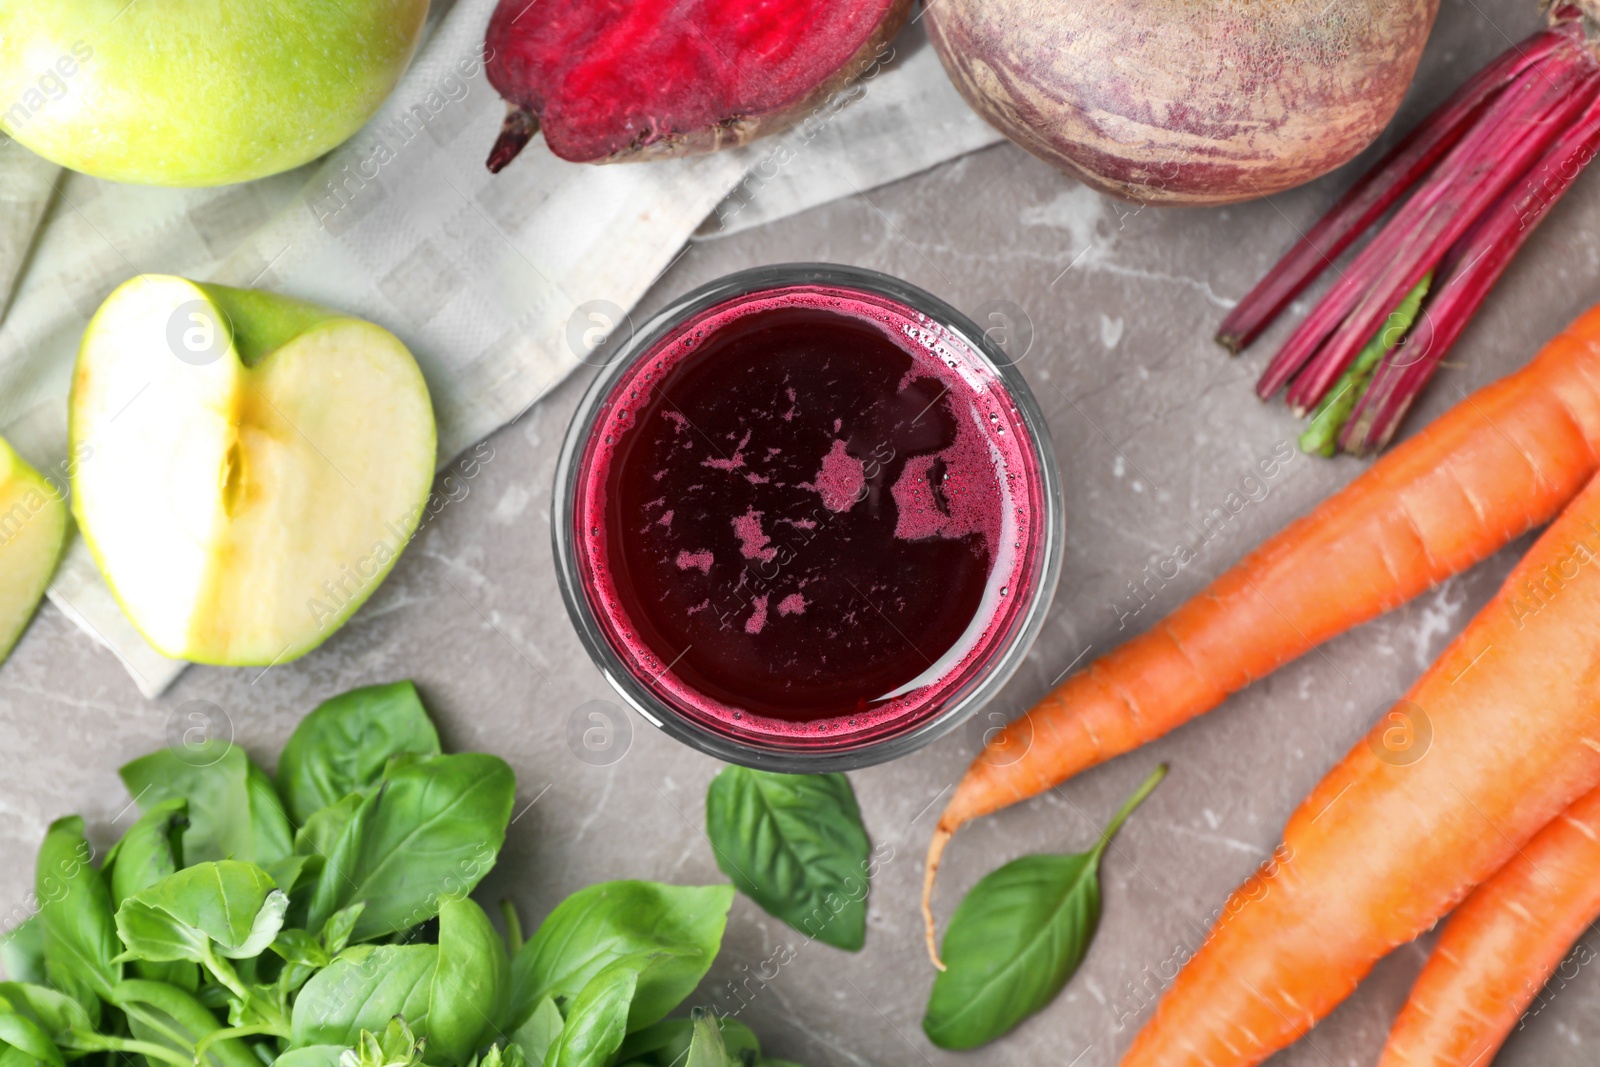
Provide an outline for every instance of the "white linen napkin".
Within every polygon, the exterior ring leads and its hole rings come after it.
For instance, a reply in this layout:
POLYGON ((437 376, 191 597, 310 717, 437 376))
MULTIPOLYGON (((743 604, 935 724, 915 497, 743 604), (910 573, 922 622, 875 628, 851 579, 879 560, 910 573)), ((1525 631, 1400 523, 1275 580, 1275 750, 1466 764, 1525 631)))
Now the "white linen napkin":
POLYGON ((15 283, 33 243, 36 231, 54 194, 54 187, 60 168, 28 151, 0 133, 0 316, 4 313, 15 283))

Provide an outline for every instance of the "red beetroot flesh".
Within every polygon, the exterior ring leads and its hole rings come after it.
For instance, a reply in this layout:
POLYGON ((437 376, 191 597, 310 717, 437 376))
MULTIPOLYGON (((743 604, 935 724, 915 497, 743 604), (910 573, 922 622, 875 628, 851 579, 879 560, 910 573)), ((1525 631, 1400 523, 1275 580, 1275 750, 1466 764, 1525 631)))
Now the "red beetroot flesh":
POLYGON ((488 27, 488 79, 511 107, 507 127, 490 160, 490 170, 503 168, 538 128, 554 154, 574 162, 602 162, 676 155, 737 144, 784 125, 861 72, 904 21, 910 0, 534 0, 502 0, 488 27))

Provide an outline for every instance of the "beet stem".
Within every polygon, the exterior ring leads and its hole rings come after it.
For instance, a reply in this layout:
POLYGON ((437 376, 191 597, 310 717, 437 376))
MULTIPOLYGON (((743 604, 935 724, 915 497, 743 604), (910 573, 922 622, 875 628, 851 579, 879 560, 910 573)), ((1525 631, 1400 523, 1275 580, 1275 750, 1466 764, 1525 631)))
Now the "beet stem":
POLYGON ((1331 457, 1336 453, 1340 433, 1360 399, 1370 386, 1374 371, 1381 359, 1403 339, 1416 320, 1420 306, 1434 278, 1431 271, 1404 299, 1319 404, 1306 431, 1300 437, 1299 446, 1303 452, 1331 457))
POLYGON ((1235 354, 1251 343, 1291 302, 1437 162, 1459 140, 1484 105, 1565 38, 1560 32, 1545 30, 1500 55, 1422 121, 1335 203, 1229 314, 1219 328, 1216 339, 1235 354))
POLYGON ((1391 440, 1406 412, 1525 241, 1600 149, 1600 75, 1591 75, 1579 96, 1588 102, 1587 110, 1511 188, 1507 190, 1450 252, 1451 270, 1446 282, 1429 306, 1403 351, 1405 358, 1389 357, 1375 370, 1372 384, 1353 412, 1339 441, 1345 450, 1360 453, 1380 450, 1391 440))
MULTIPOLYGON (((1265 399, 1295 376, 1326 347, 1327 340, 1359 305, 1363 295, 1370 289, 1375 278, 1395 262, 1411 237, 1416 218, 1421 218, 1463 160, 1470 166, 1478 155, 1484 141, 1497 128, 1521 129, 1527 126, 1530 94, 1538 87, 1536 76, 1524 76, 1494 99, 1417 190, 1357 256, 1270 361, 1257 386, 1257 393, 1265 399)), ((1416 270, 1384 310, 1388 309, 1421 278, 1422 270, 1416 270)), ((1306 405, 1303 386, 1290 391, 1291 405, 1306 405)), ((1480 166, 1493 167, 1492 159, 1476 159, 1480 166)))
POLYGON ((1492 106, 1353 263, 1351 269, 1326 299, 1329 313, 1302 325, 1285 349, 1318 349, 1295 379, 1289 395, 1290 403, 1302 409, 1317 402, 1389 312, 1441 258, 1493 201, 1524 173, 1585 107, 1587 100, 1574 92, 1582 74, 1575 61, 1588 59, 1576 50, 1563 62, 1549 61, 1531 69, 1492 106), (1338 323, 1324 336, 1329 321, 1338 323))

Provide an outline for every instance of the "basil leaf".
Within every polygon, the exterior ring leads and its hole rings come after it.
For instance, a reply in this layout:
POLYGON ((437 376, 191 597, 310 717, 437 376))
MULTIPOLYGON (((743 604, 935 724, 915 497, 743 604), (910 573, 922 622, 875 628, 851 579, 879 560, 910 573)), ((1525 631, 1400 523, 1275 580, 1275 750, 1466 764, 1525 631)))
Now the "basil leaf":
POLYGON ((293 851, 289 824, 269 778, 247 758, 243 750, 227 742, 209 741, 199 746, 161 750, 126 764, 119 772, 126 786, 146 812, 163 801, 181 797, 188 799, 190 824, 182 837, 182 858, 189 863, 229 859, 268 865, 293 851))
POLYGON ((330 954, 336 955, 343 951, 349 942, 357 921, 365 906, 364 902, 357 902, 335 913, 324 926, 321 935, 323 945, 330 954))
POLYGON ((113 904, 118 907, 126 898, 174 873, 182 866, 180 844, 182 831, 187 827, 187 799, 178 797, 153 805, 129 828, 107 856, 103 870, 107 874, 113 904))
POLYGON ((691 993, 709 969, 720 947, 732 898, 731 886, 683 887, 640 881, 615 881, 590 886, 568 897, 552 911, 512 961, 511 1025, 520 1026, 544 996, 573 999, 604 968, 629 955, 659 951, 674 954, 641 977, 628 1020, 629 1030, 641 1029, 661 1019, 691 993))
POLYGON ((38 916, 31 916, 0 937, 0 965, 11 980, 40 984, 45 981, 44 932, 42 923, 38 916))
POLYGON ((341 1067, 412 1067, 422 1061, 422 1046, 402 1017, 394 1016, 381 1035, 365 1030, 361 1032, 358 1044, 350 1056, 341 1056, 341 1067))
POLYGON ((313 1045, 302 1048, 292 1049, 278 1056, 273 1062, 272 1067, 340 1067, 342 1054, 347 1050, 344 1046, 332 1045, 313 1045))
POLYGON ((692 1012, 693 1032, 684 1067, 731 1067, 732 1062, 714 1014, 696 1006, 692 1012))
MULTIPOLYGON (((222 1025, 206 1006, 192 994, 162 982, 130 978, 115 987, 109 1001, 125 1013, 130 1030, 135 1038, 163 1045, 187 1056, 192 1056, 197 1041, 222 1029, 222 1025)), ((206 1067, 262 1067, 247 1042, 235 1037, 211 1042, 205 1058, 206 1067)))
MULTIPOLYGON (((618 1063, 637 1062, 652 1067, 684 1067, 695 1032, 695 1020, 678 1018, 665 1020, 628 1036, 617 1056, 618 1063)), ((732 1063, 775 1062, 761 1060, 759 1041, 748 1027, 730 1016, 717 1016, 716 1020, 727 1056, 732 1063)))
POLYGON ((752 1061, 760 1060, 760 1049, 759 1040, 750 1028, 732 1017, 716 1016, 723 1041, 730 1058, 737 1062, 747 1050, 752 1061))
POLYGON ((297 831, 294 838, 294 847, 297 854, 325 857, 331 853, 365 799, 362 794, 356 793, 345 797, 338 802, 314 813, 297 831))
POLYGON ((996 1039, 1053 999, 1079 965, 1095 932, 1100 914, 1097 849, 1083 855, 1030 855, 1005 865, 982 879, 962 902, 952 918, 941 952, 948 969, 937 976, 923 1025, 932 1043, 946 1049, 969 1049, 996 1039))
MULTIPOLYGON (((564 1025, 564 1020, 552 997, 546 996, 540 1000, 527 1020, 511 1034, 510 1041, 521 1050, 529 1063, 542 1065, 550 1047, 556 1042, 564 1025)), ((629 1057, 619 1055, 619 1062, 625 1062, 629 1057)))
POLYGON ((618 1062, 630 1064, 636 1062, 658 1065, 674 1062, 685 1054, 693 1035, 693 1023, 690 1019, 673 1018, 663 1020, 629 1034, 620 1048, 616 1058, 618 1062))
POLYGON ((440 1057, 446 1063, 465 1063, 481 1045, 497 1033, 504 1020, 509 998, 509 963, 504 944, 480 906, 468 899, 446 901, 439 913, 438 963, 434 976, 428 1027, 428 1058, 440 1057))
POLYGON ((38 1025, 54 1043, 60 1044, 70 1030, 93 1030, 95 1022, 84 1008, 74 999, 46 986, 20 982, 0 982, 0 1000, 13 1011, 26 1016, 38 1025))
POLYGON ((573 1000, 557 1040, 546 1055, 544 1067, 603 1067, 610 1062, 622 1043, 626 1034, 630 1010, 644 962, 633 957, 623 957, 600 970, 582 989, 573 1000))
POLYGON ((0 1012, 0 1043, 23 1052, 36 1061, 55 1067, 66 1067, 59 1049, 41 1027, 26 1016, 13 1012, 0 1012))
MULTIPOLYGON (((310 900, 323 869, 324 861, 320 855, 305 855, 291 854, 264 868, 275 884, 288 895, 289 905, 284 920, 284 927, 305 927, 310 900)), ((332 950, 331 954, 336 954, 337 950, 332 950)))
MULTIPOLYGON (((260 768, 246 757, 246 791, 250 812, 254 858, 238 856, 225 857, 255 862, 265 866, 293 853, 293 833, 282 802, 270 777, 260 768)), ((185 852, 185 861, 191 863, 203 858, 192 856, 185 852)))
POLYGON ((802 933, 844 950, 858 951, 864 943, 870 846, 851 786, 843 774, 789 775, 729 766, 714 779, 707 796, 707 831, 721 869, 757 905, 802 933))
POLYGON ((316 812, 368 787, 380 778, 390 757, 404 752, 433 758, 441 753, 437 734, 410 680, 356 689, 325 701, 302 720, 286 744, 278 763, 277 784, 293 819, 302 825, 316 812))
POLYGON ((509 766, 496 756, 460 753, 398 768, 365 797, 330 852, 311 900, 307 927, 317 932, 335 911, 361 900, 366 905, 356 922, 353 939, 360 941, 404 930, 436 915, 444 899, 465 897, 493 865, 509 822, 515 794, 515 777, 509 766))
POLYGON ((269 948, 286 962, 319 969, 332 963, 332 957, 319 940, 303 929, 286 928, 280 930, 269 948))
POLYGON ((331 964, 334 953, 330 952, 319 939, 300 928, 287 927, 281 930, 269 948, 285 962, 279 973, 275 990, 283 996, 297 992, 314 974, 331 964))
POLYGON ((1164 778, 1166 767, 1158 767, 1117 813, 1090 852, 1073 855, 1034 855, 1016 860, 983 877, 961 902, 951 919, 941 950, 946 969, 936 977, 922 1026, 932 1043, 946 1049, 970 1049, 999 1038, 1052 1000, 1075 972, 1088 950, 1100 917, 1099 862, 1106 846, 1128 816, 1164 778))
POLYGON ((245 959, 257 956, 271 944, 282 926, 289 899, 260 867, 235 861, 217 861, 186 868, 126 899, 116 913, 116 928, 128 951, 124 956, 158 962, 181 960, 208 962, 214 951, 228 958, 245 959))
POLYGON ((322 966, 298 962, 286 962, 279 974, 277 981, 271 990, 286 999, 296 995, 309 979, 321 970, 322 966))
POLYGON ((95 996, 105 998, 122 976, 122 966, 115 960, 122 947, 118 943, 109 888, 91 862, 94 850, 85 837, 82 817, 73 816, 56 820, 49 828, 37 858, 36 895, 40 903, 39 917, 44 933, 45 975, 52 986, 75 995, 81 1003, 95 996))
POLYGON ((475 1058, 471 1067, 529 1067, 527 1058, 520 1046, 513 1043, 507 1043, 503 1045, 497 1044, 490 1047, 481 1058, 475 1058))
POLYGON ((419 1037, 426 1036, 434 975, 439 953, 435 945, 412 944, 408 945, 362 945, 348 950, 308 981, 295 999, 291 1022, 291 1048, 330 1044, 354 1048, 363 1029, 381 1033, 394 1016, 401 1015, 419 1037))
MULTIPOLYGON (((188 823, 186 798, 173 798, 154 805, 133 824, 107 855, 101 871, 108 881, 114 906, 120 906, 128 897, 174 873, 181 867, 181 836, 188 823)), ((132 969, 142 978, 169 982, 193 992, 199 987, 199 971, 194 964, 183 961, 156 963, 137 959, 132 969)))
POLYGON ((290 854, 263 868, 276 885, 287 893, 292 893, 299 888, 313 882, 321 872, 321 856, 312 855, 290 854))

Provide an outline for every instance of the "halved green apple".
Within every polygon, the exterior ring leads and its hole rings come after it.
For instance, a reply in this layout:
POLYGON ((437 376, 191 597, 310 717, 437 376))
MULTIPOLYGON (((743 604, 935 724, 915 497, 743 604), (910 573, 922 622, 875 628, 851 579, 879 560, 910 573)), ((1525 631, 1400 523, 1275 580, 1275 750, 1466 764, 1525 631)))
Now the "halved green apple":
POLYGON ((70 401, 72 454, 86 456, 73 474, 73 511, 98 566, 131 622, 163 655, 220 665, 265 665, 294 659, 328 638, 380 584, 417 528, 430 491, 436 459, 436 429, 426 383, 412 355, 394 335, 371 323, 269 292, 204 285, 172 276, 143 275, 115 290, 89 323, 80 348, 70 401))
POLYGON ((61 493, 15 453, 6 441, 0 438, 0 662, 4 661, 34 614, 60 558, 66 532, 67 508, 61 493))

